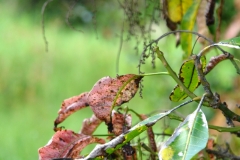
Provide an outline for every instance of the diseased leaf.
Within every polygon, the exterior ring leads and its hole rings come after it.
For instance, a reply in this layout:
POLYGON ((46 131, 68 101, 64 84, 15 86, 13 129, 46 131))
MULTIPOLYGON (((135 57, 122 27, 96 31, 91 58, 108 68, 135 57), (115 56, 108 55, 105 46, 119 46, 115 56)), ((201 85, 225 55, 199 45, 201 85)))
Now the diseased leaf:
POLYGON ((60 129, 56 127, 58 126, 57 125, 64 121, 66 118, 75 112, 85 107, 90 106, 96 117, 102 121, 104 121, 107 123, 111 122, 110 121, 110 113, 112 109, 112 106, 119 106, 122 104, 127 102, 133 98, 137 91, 138 90, 139 82, 143 77, 143 76, 136 75, 132 74, 128 74, 126 75, 118 76, 117 78, 105 77, 101 79, 94 85, 92 89, 89 93, 87 92, 81 94, 77 96, 72 97, 63 101, 61 108, 58 113, 58 117, 56 119, 54 123, 54 130, 56 131, 60 129))
POLYGON ((54 124, 56 130, 57 125, 64 121, 66 118, 75 112, 83 108, 88 106, 87 100, 88 92, 84 92, 86 93, 83 93, 77 96, 72 97, 63 101, 62 105, 59 111, 58 112, 58 116, 55 121, 54 124))
POLYGON ((130 129, 131 127, 132 119, 130 114, 125 115, 120 113, 118 113, 115 111, 113 111, 112 114, 112 124, 113 128, 112 133, 117 136, 130 129))
POLYGON ((183 16, 186 12, 193 2, 193 0, 184 1, 180 0, 165 0, 164 4, 165 2, 167 7, 167 12, 169 19, 173 22, 177 23, 181 21, 183 16))
POLYGON ((215 21, 214 14, 215 5, 216 1, 214 0, 209 0, 211 1, 207 1, 208 5, 207 8, 208 8, 207 12, 205 16, 206 16, 206 23, 209 27, 209 25, 213 25, 215 21))
MULTIPOLYGON (((195 67, 194 60, 192 59, 188 60, 186 60, 182 65, 180 69, 179 78, 188 89, 192 92, 200 85, 200 81, 198 78, 198 76, 197 71, 195 67)), ((171 93, 169 97, 171 101, 177 102, 185 99, 186 97, 187 99, 187 95, 182 88, 178 85, 177 85, 171 93)), ((206 64, 206 59, 203 55, 201 58, 201 62, 203 70, 205 70, 206 64)))
POLYGON ((201 110, 196 109, 193 113, 186 117, 186 118, 179 126, 174 132, 172 136, 163 144, 160 151, 159 152, 159 159, 164 160, 172 160, 170 159, 179 160, 189 160, 206 146, 208 139, 208 124, 206 118, 204 114, 201 110))
MULTIPOLYGON (((197 16, 196 18, 197 32, 202 35, 211 39, 213 39, 211 34, 208 28, 207 23, 207 22, 211 22, 209 21, 214 20, 214 17, 211 16, 211 9, 210 5, 212 4, 214 0, 208 0, 210 1, 202 0, 198 10, 197 16), (207 19, 206 14, 206 9, 208 9, 208 13, 209 17, 207 19)), ((198 41, 199 42, 204 46, 208 45, 208 43, 205 39, 199 38, 198 41)))
POLYGON ((101 156, 105 154, 111 154, 118 149, 122 147, 129 142, 134 138, 140 134, 148 129, 148 127, 150 127, 156 123, 158 121, 164 117, 168 115, 173 111, 184 105, 185 105, 191 101, 189 101, 176 107, 166 112, 157 114, 146 119, 140 122, 136 125, 127 131, 110 141, 102 145, 99 145, 92 150, 92 152, 84 159, 89 159, 94 158, 98 156, 101 156))
POLYGON ((82 128, 80 132, 82 134, 88 135, 92 135, 93 133, 101 123, 102 121, 100 120, 93 114, 91 118, 85 119, 84 120, 82 126, 82 128))
MULTIPOLYGON (((187 10, 187 11, 183 16, 181 23, 181 29, 183 30, 187 30, 191 31, 193 30, 196 19, 196 18, 198 11, 199 5, 200 7, 201 0, 194 0, 191 5, 187 10)), ((184 58, 189 57, 192 53, 191 54, 192 46, 192 34, 184 33, 181 34, 181 40, 180 38, 182 49, 183 49, 185 53, 184 58)))
POLYGON ((79 155, 82 150, 88 145, 92 143, 98 143, 103 144, 106 142, 102 139, 82 134, 78 134, 73 132, 74 131, 67 130, 63 130, 61 131, 57 131, 47 145, 43 147, 38 150, 39 154, 39 160, 51 160, 55 158, 79 158, 79 155))
POLYGON ((164 18, 166 21, 167 26, 172 30, 176 30, 177 28, 177 23, 178 25, 181 21, 183 16, 191 5, 193 0, 184 1, 178 0, 163 0, 162 6, 163 4, 163 10, 164 18))
POLYGON ((93 87, 88 96, 88 103, 96 116, 98 118, 108 123, 110 122, 110 113, 113 105, 115 106, 119 106, 122 104, 127 102, 133 98, 137 91, 139 86, 139 82, 142 78, 142 76, 140 76, 132 74, 128 74, 126 75, 118 76, 117 78, 105 77, 99 80, 93 87))

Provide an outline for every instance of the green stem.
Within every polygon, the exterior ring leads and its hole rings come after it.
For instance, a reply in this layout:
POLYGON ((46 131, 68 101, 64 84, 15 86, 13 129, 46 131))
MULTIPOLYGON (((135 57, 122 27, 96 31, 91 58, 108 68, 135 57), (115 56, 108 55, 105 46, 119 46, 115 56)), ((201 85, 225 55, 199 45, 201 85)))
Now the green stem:
POLYGON ((163 57, 163 53, 158 49, 160 48, 156 47, 155 46, 154 51, 157 55, 157 56, 162 62, 164 66, 167 70, 169 74, 176 82, 184 91, 188 96, 192 98, 192 99, 196 97, 197 96, 193 93, 186 87, 185 86, 182 82, 178 77, 176 74, 169 65, 164 56, 163 57))
MULTIPOLYGON (((240 127, 223 127, 211 125, 208 125, 208 128, 211 129, 215 130, 219 132, 238 132, 240 129, 240 127)), ((183 122, 182 121, 185 119, 183 118, 171 113, 171 114, 168 115, 169 118, 172 119, 179 121, 183 122)))
POLYGON ((167 72, 157 72, 155 73, 151 73, 141 74, 138 76, 149 76, 162 75, 169 75, 169 73, 167 72))
POLYGON ((233 58, 234 60, 240 63, 240 60, 236 58, 233 58))
POLYGON ((221 126, 208 125, 209 129, 217 130, 219 132, 238 132, 240 129, 240 127, 219 127, 221 126))

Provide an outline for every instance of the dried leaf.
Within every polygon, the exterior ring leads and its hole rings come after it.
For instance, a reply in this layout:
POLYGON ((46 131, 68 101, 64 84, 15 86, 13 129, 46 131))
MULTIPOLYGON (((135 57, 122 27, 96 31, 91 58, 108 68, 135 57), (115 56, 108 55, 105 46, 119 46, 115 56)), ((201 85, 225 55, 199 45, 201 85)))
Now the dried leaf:
POLYGON ((112 114, 112 119, 113 131, 111 132, 115 133, 113 134, 117 136, 130 129, 131 127, 131 121, 132 119, 130 114, 125 115, 120 113, 118 113, 114 111, 112 114))
POLYGON ((92 143, 98 143, 103 144, 106 142, 102 139, 101 139, 90 136, 87 135, 74 133, 73 131, 69 130, 63 130, 55 133, 51 140, 49 141, 47 145, 43 147, 38 150, 39 154, 39 160, 51 160, 55 158, 78 158, 81 151, 88 145, 92 143))
POLYGON ((92 135, 92 134, 101 123, 102 121, 99 119, 93 114, 91 118, 87 119, 84 119, 82 126, 82 128, 80 132, 81 133, 87 135, 92 135))
MULTIPOLYGON (((196 18, 196 22, 199 35, 200 34, 211 39, 212 39, 212 36, 206 23, 207 19, 206 21, 206 8, 210 7, 210 1, 201 1, 198 11, 197 17, 196 18)), ((198 40, 201 44, 206 45, 207 45, 206 41, 204 39, 200 38, 198 40)))
MULTIPOLYGON (((153 131, 153 128, 151 127, 150 126, 147 130, 147 135, 149 143, 149 145, 150 149, 154 152, 157 152, 157 147, 155 139, 155 135, 153 131)), ((144 120, 148 118, 149 117, 143 114, 140 115, 141 120, 144 120)), ((157 159, 154 157, 156 156, 152 154, 150 155, 152 160, 153 160, 157 159)))
POLYGON ((86 93, 83 93, 77 96, 72 97, 63 101, 61 108, 58 112, 58 116, 55 121, 54 123, 55 127, 56 130, 57 125, 62 122, 69 116, 75 112, 87 106, 88 106, 87 100, 88 92, 84 92, 86 93))
POLYGON ((114 106, 119 106, 124 103, 128 102, 129 100, 133 98, 137 91, 139 86, 139 81, 141 80, 142 76, 140 76, 132 74, 128 74, 126 75, 118 76, 117 78, 105 77, 101 79, 95 84, 90 92, 89 91, 88 102, 89 104, 96 117, 108 123, 110 122, 110 116, 111 108, 114 104, 114 106), (115 100, 116 96, 118 98, 115 100))

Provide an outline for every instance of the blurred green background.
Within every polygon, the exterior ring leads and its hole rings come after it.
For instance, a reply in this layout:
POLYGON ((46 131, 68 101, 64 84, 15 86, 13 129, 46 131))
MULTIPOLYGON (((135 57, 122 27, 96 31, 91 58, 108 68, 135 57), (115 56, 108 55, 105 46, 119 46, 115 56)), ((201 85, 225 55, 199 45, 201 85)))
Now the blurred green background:
MULTIPOLYGON (((98 11, 96 21, 92 20, 93 14, 83 6, 90 5, 85 1, 81 1, 82 5, 75 7, 73 16, 69 19, 74 27, 81 30, 83 32, 78 32, 71 29, 65 22, 65 18, 69 7, 69 3, 74 3, 74 1, 53 1, 47 6, 45 14, 45 31, 48 43, 48 52, 45 51, 45 44, 43 40, 41 21, 41 8, 45 1, 23 1, 23 3, 12 0, 7 1, 1 1, 0 8, 1 12, 0 17, 0 40, 1 44, 0 49, 0 124, 1 128, 0 151, 0 159, 14 159, 19 160, 34 159, 38 159, 38 149, 46 144, 53 134, 53 123, 63 100, 86 91, 89 91, 97 80, 105 76, 116 77, 116 61, 120 40, 121 26, 123 19, 122 12, 116 2, 109 1, 103 2, 98 2, 101 7, 98 11), (80 10, 85 12, 82 13, 76 12, 80 10)), ((155 110, 163 111, 178 104, 172 103, 168 100, 169 93, 175 85, 174 81, 170 77, 164 76, 144 77, 143 99, 137 94, 133 100, 125 105, 137 110, 138 113, 149 113, 155 110)), ((119 70, 119 74, 138 73, 137 67, 140 55, 136 54, 134 49, 136 42, 134 39, 124 42, 120 58, 119 70)), ((175 49, 175 40, 173 36, 171 36, 161 41, 160 47, 164 53, 175 53, 173 54, 166 54, 166 58, 171 60, 169 63, 176 69, 181 66, 182 51, 179 47, 175 49)), ((90 117, 92 113, 88 107, 69 117, 62 125, 77 132, 80 130, 82 119, 90 117)), ((156 64, 156 69, 151 69, 151 63, 149 59, 143 69, 145 72, 154 72, 165 71, 162 65, 158 61, 156 64)), ((166 31, 165 24, 161 24, 164 26, 156 30, 153 37, 158 37, 166 31)), ((231 79, 227 79, 229 83, 223 82, 217 83, 222 85, 225 90, 231 90, 231 79)), ((97 131, 97 133, 105 134, 106 130, 103 124, 97 131)), ((228 76, 234 77, 234 72, 227 72, 228 76)), ((192 105, 192 110, 197 106, 192 105)), ((134 118, 134 123, 138 120, 134 118)), ((221 74, 222 77, 227 76, 221 74)))

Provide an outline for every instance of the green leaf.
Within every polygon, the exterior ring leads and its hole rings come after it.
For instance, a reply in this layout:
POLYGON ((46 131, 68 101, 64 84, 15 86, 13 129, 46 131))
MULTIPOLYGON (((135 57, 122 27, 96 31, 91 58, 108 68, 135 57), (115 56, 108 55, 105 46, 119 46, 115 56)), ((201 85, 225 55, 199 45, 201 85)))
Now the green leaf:
POLYGON ((240 37, 237 37, 227 40, 222 41, 215 44, 213 45, 223 46, 227 46, 225 47, 240 49, 240 37))
POLYGON ((186 118, 179 126, 174 132, 172 136, 164 143, 159 152, 159 159, 168 160, 174 159, 175 160, 189 160, 206 146, 208 139, 208 126, 206 118, 204 114, 201 110, 197 109, 193 112, 193 113, 186 117, 186 118))
MULTIPOLYGON (((201 0, 194 0, 190 7, 189 7, 187 11, 184 15, 182 19, 181 26, 181 30, 187 30, 191 31, 193 30, 196 19, 196 18, 198 11, 199 5, 200 7, 201 0)), ((184 58, 189 57, 191 55, 192 45, 192 34, 186 33, 182 33, 181 36, 181 40, 180 38, 182 49, 184 50, 185 54, 184 53, 184 58)))
MULTIPOLYGON (((180 69, 179 76, 179 78, 188 89, 192 92, 200 85, 200 81, 198 78, 198 76, 197 71, 195 67, 194 60, 192 59, 185 61, 182 65, 180 69)), ((171 101, 177 102, 183 100, 188 96, 178 84, 171 93, 169 97, 171 101)), ((206 65, 206 59, 203 55, 201 58, 201 61, 203 70, 205 69, 206 65)))

